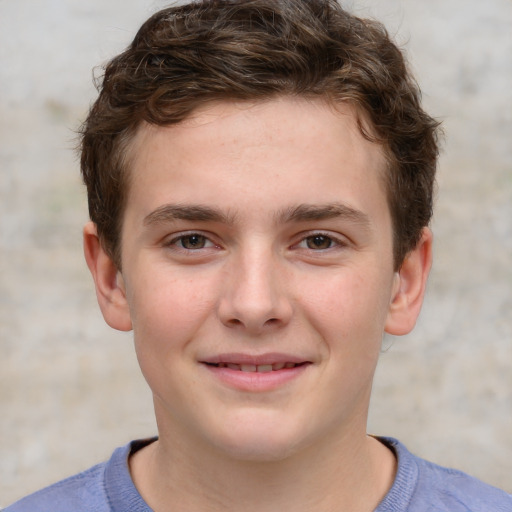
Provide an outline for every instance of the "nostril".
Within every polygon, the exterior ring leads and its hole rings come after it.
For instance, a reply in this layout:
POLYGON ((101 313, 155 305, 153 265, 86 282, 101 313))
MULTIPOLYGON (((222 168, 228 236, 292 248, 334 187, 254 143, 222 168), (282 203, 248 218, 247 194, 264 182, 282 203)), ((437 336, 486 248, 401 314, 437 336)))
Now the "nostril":
MULTIPOLYGON (((226 325, 227 325, 231 327, 236 327, 245 325, 243 321, 239 319, 235 318, 234 318, 227 320, 226 325)), ((267 326, 268 327, 276 325, 280 323, 280 320, 277 318, 270 318, 263 323, 263 326, 267 326)))

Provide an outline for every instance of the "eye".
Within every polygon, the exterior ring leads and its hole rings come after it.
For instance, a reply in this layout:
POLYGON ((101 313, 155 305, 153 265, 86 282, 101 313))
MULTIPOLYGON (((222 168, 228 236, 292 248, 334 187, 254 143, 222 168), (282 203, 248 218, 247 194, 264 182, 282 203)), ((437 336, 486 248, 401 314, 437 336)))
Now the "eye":
POLYGON ((315 251, 320 251, 329 249, 345 245, 337 239, 323 233, 316 233, 305 237, 301 240, 297 246, 298 247, 303 249, 307 249, 315 251))
POLYGON ((317 235, 308 236, 304 241, 308 249, 319 250, 323 250, 331 248, 335 244, 334 240, 330 237, 322 234, 315 234, 317 235))
POLYGON ((188 250, 197 250, 215 246, 214 245, 213 242, 203 235, 196 233, 192 233, 190 234, 182 235, 172 240, 169 245, 188 250))

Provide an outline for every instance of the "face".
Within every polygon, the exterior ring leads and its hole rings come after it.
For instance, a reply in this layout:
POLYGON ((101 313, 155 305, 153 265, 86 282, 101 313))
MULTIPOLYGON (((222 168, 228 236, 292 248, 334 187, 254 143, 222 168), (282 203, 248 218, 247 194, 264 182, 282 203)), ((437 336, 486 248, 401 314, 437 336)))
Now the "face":
POLYGON ((161 441, 174 435, 200 450, 211 449, 243 459, 276 459, 339 439, 365 432, 370 389, 382 339, 400 282, 393 270, 392 228, 384 187, 385 158, 380 147, 365 140, 359 132, 354 111, 348 106, 330 107, 323 102, 284 98, 262 103, 224 103, 211 105, 181 124, 169 127, 142 127, 133 144, 130 187, 122 232, 122 272, 116 282, 126 302, 124 328, 133 327, 137 355, 144 375, 153 391, 161 441))

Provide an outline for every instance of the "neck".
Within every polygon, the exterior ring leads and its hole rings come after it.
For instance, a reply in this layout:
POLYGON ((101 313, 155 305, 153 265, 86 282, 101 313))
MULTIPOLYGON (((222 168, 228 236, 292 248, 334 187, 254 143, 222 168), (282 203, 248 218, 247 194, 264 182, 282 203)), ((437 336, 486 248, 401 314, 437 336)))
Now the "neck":
POLYGON ((392 485, 397 463, 392 452, 378 441, 365 435, 357 437, 350 436, 311 447, 281 460, 260 462, 239 460, 206 449, 198 451, 201 456, 191 457, 191 451, 177 443, 169 442, 164 438, 137 452, 130 461, 133 480, 141 495, 152 509, 158 512, 168 509, 168 504, 172 502, 176 510, 189 510, 213 512, 242 510, 250 512, 293 510, 297 512, 345 510, 352 512, 369 512, 374 510, 392 485))

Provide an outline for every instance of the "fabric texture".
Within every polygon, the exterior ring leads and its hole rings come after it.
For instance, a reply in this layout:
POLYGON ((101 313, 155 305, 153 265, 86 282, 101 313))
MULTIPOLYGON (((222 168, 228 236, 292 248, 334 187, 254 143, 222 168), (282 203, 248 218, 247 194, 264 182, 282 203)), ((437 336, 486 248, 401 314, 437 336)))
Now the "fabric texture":
MULTIPOLYGON (((459 471, 441 467, 413 455, 398 441, 392 438, 377 438, 396 453, 398 461, 398 468, 393 486, 374 512, 512 512, 512 495, 488 485, 459 471)), ((115 450, 110 460, 35 493, 6 508, 3 512, 152 512, 139 494, 130 477, 128 462, 129 455, 153 441, 149 440, 136 441, 115 450)))

